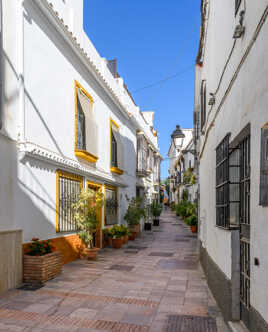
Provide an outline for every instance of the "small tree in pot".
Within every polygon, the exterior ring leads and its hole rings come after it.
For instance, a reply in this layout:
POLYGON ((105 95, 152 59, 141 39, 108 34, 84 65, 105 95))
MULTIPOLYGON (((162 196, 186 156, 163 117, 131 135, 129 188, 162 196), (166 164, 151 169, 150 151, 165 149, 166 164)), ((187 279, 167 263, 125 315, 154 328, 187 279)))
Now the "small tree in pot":
POLYGON ((85 246, 84 254, 89 258, 96 258, 99 249, 94 247, 93 240, 93 235, 96 231, 98 226, 99 221, 97 215, 98 210, 102 207, 104 202, 102 193, 93 191, 94 190, 88 189, 87 191, 82 189, 77 202, 73 204, 74 219, 77 223, 78 230, 79 230, 78 234, 82 242, 85 246))
POLYGON ((138 197, 136 198, 133 197, 130 201, 127 197, 127 199, 129 202, 128 208, 124 217, 128 224, 130 231, 132 235, 131 239, 137 235, 140 231, 140 221, 142 217, 145 217, 145 211, 142 207, 142 199, 138 197))
POLYGON ((155 226, 159 226, 159 218, 161 214, 162 210, 162 205, 159 203, 155 201, 153 201, 150 207, 151 208, 151 212, 153 216, 153 225, 155 226))
POLYGON ((187 220, 187 224, 190 226, 192 233, 197 233, 197 228, 198 220, 196 215, 192 215, 188 217, 187 220))

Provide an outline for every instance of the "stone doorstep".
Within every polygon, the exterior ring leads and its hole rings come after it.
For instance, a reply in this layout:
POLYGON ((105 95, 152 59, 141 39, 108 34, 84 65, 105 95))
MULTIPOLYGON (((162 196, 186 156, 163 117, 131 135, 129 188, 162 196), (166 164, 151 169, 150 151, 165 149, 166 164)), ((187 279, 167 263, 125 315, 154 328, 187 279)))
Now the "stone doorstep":
POLYGON ((228 326, 231 332, 249 332, 249 331, 246 327, 242 321, 237 322, 229 321, 228 324, 228 326))

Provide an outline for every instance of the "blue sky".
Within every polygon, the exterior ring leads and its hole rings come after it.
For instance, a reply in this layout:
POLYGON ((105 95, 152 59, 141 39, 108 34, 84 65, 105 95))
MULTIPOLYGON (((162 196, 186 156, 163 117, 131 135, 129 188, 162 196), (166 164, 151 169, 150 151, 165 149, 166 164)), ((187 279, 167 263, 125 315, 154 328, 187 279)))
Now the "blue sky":
MULTIPOLYGON (((155 127, 159 133, 159 143, 162 156, 166 159, 170 141, 170 135, 175 128, 176 124, 180 124, 184 128, 192 128, 192 120, 194 88, 194 65, 198 47, 200 26, 200 0, 170 0, 166 1, 146 0, 133 1, 119 0, 110 1, 104 0, 85 0, 84 5, 84 28, 100 55, 108 59, 116 58, 118 62, 118 72, 123 78, 137 105, 143 110, 155 110, 155 127), (178 75, 153 87, 140 90, 142 88, 160 81, 172 75, 178 75)), ((168 177, 168 159, 162 163, 162 178, 168 177)))

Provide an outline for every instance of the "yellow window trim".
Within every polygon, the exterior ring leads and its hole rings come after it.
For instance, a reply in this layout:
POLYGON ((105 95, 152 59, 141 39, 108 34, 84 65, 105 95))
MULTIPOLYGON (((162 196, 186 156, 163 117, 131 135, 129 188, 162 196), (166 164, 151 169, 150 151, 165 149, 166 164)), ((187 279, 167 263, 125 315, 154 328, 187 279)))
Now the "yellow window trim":
MULTIPOLYGON (((114 186, 106 184, 104 186, 104 203, 105 201, 104 208, 104 227, 111 227, 114 225, 107 225, 105 224, 106 212, 106 189, 109 189, 115 191, 116 195, 116 199, 118 202, 118 188, 114 186)), ((117 215, 118 213, 118 208, 117 210, 117 215)), ((117 223, 118 225, 118 222, 117 223)))
POLYGON ((110 167, 110 171, 113 173, 115 173, 119 175, 125 174, 123 173, 125 172, 117 167, 110 167))
POLYGON ((80 182, 80 187, 82 190, 83 186, 83 183, 84 179, 82 176, 71 173, 65 171, 59 170, 57 170, 56 173, 56 232, 60 232, 59 225, 59 179, 60 177, 73 180, 80 182))
MULTIPOLYGON (((111 150, 112 134, 112 124, 117 127, 118 131, 120 131, 120 127, 111 117, 110 120, 110 165, 111 163, 111 150)), ((118 175, 123 175, 124 173, 124 171, 117 167, 110 167, 110 171, 113 173, 117 174, 118 175)))
POLYGON ((98 157, 92 154, 85 150, 81 150, 77 149, 77 97, 78 99, 77 93, 77 89, 79 89, 89 98, 91 107, 92 109, 93 103, 93 99, 91 95, 83 88, 79 82, 75 80, 75 149, 74 147, 75 155, 76 157, 81 158, 91 163, 96 163, 98 159, 98 157))
POLYGON ((96 163, 98 159, 98 157, 94 156, 95 155, 89 153, 88 151, 82 150, 77 150, 76 148, 75 153, 75 155, 76 157, 84 159, 92 163, 96 163))

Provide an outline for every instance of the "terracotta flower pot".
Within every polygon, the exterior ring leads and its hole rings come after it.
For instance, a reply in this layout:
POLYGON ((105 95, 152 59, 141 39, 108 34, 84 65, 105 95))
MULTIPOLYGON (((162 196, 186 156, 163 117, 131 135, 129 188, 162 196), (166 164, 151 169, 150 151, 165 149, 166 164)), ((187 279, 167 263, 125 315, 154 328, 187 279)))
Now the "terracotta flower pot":
POLYGON ((131 231, 131 233, 129 237, 130 242, 131 241, 134 241, 136 237, 136 232, 131 231))
POLYGON ((122 238, 114 238, 116 239, 112 239, 112 245, 114 249, 120 249, 122 246, 122 238))
POLYGON ((85 248, 83 253, 84 257, 85 255, 87 259, 96 259, 99 249, 100 248, 85 248))
POLYGON ((197 233, 197 226, 190 226, 191 228, 192 233, 197 233))
POLYGON ((122 237, 123 244, 127 244, 129 239, 128 235, 126 235, 122 237))

